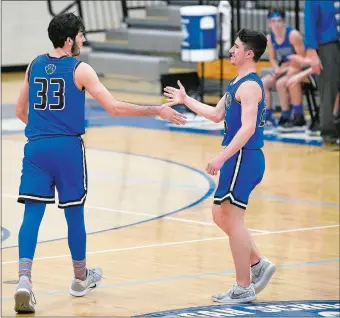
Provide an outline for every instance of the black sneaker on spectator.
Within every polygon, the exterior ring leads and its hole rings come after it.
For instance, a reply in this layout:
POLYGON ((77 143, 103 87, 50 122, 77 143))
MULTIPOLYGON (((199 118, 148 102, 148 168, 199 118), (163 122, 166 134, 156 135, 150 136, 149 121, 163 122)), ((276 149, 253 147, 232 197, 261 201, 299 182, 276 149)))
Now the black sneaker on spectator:
POLYGON ((321 127, 319 121, 318 121, 311 123, 311 124, 308 129, 307 132, 308 135, 311 136, 320 136, 321 134, 321 127))
POLYGON ((281 117, 278 126, 277 131, 281 133, 301 132, 305 132, 306 130, 306 122, 303 114, 294 114, 293 120, 282 119, 284 120, 281 121, 281 117))

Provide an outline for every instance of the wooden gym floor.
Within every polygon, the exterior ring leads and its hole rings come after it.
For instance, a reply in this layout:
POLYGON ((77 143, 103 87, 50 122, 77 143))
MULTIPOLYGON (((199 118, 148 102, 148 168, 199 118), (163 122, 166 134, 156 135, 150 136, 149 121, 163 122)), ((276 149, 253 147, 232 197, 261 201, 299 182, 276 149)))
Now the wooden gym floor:
MULTIPOLYGON (((32 272, 34 292, 37 300, 36 316, 131 316, 183 308, 212 305, 210 297, 214 293, 229 289, 234 282, 233 264, 227 238, 213 223, 211 215, 212 197, 217 180, 204 173, 207 162, 220 151, 221 136, 198 134, 106 123, 107 115, 102 113, 103 123, 87 129, 85 139, 89 176, 89 192, 86 207, 88 266, 102 266, 104 278, 101 287, 82 298, 73 298, 67 293, 74 276, 66 238, 67 230, 63 212, 55 206, 48 206, 42 224, 32 272)), ((271 284, 258 296, 257 302, 273 303, 279 301, 339 300, 339 153, 319 147, 266 141, 264 151, 266 158, 266 172, 263 182, 253 192, 246 215, 246 222, 262 254, 279 266, 271 284)), ((24 207, 16 202, 25 140, 21 128, 16 133, 3 132, 2 140, 2 316, 15 316, 13 298, 17 276, 17 237, 24 207)), ((3 104, 15 104, 21 82, 21 78, 3 78, 3 104)), ((157 104, 161 97, 132 95, 115 93, 115 97, 135 102, 157 104)), ((14 118, 7 118, 12 124, 21 127, 14 118)), ((9 110, 15 106, 6 106, 9 110)))

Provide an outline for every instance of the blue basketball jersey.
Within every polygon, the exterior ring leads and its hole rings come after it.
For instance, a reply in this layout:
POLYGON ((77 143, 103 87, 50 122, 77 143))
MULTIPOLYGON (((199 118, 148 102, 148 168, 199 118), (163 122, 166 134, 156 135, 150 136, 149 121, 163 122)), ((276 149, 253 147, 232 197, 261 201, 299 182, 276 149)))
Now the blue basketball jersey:
POLYGON ((85 91, 78 88, 75 83, 74 78, 74 74, 76 69, 81 62, 74 57, 64 56, 60 58, 51 57, 47 54, 39 56, 32 62, 28 73, 29 89, 29 106, 28 123, 25 130, 26 137, 30 140, 46 136, 63 135, 73 136, 85 134, 85 91))
POLYGON ((263 84, 261 78, 255 73, 251 73, 238 80, 235 84, 234 82, 236 78, 233 79, 229 84, 226 91, 225 107, 225 111, 224 128, 225 126, 224 137, 222 142, 222 146, 227 146, 235 136, 238 131, 241 127, 241 116, 242 108, 240 103, 235 96, 236 92, 240 85, 246 81, 253 81, 257 82, 260 86, 262 90, 262 99, 258 105, 258 110, 256 126, 255 132, 245 145, 243 148, 248 149, 259 149, 263 147, 263 134, 265 122, 266 109, 265 108, 265 94, 263 84))
POLYGON ((294 30, 292 27, 288 26, 286 28, 285 36, 284 40, 282 44, 278 44, 275 37, 274 33, 272 31, 270 34, 272 44, 275 51, 276 52, 277 60, 280 64, 283 63, 287 62, 288 60, 287 56, 294 54, 295 54, 295 51, 293 46, 290 42, 289 37, 290 33, 294 30))

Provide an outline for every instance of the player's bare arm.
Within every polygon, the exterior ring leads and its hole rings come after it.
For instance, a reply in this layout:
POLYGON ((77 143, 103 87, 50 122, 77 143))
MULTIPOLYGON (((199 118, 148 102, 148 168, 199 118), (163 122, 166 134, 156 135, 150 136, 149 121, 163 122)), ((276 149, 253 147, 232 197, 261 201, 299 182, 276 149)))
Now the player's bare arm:
POLYGON ((257 117, 258 111, 258 105, 262 98, 262 92, 261 88, 257 82, 253 81, 247 81, 241 84, 236 93, 236 99, 240 101, 242 109, 241 120, 242 124, 241 127, 228 146, 209 163, 206 168, 207 173, 212 175, 216 175, 226 160, 227 160, 240 150, 244 146, 254 133, 256 128, 257 117))
POLYGON ((276 54, 273 46, 271 42, 271 39, 269 35, 267 35, 267 48, 269 59, 270 62, 276 74, 280 72, 280 67, 277 62, 276 58, 276 54))
POLYGON ((164 119, 173 122, 174 124, 181 125, 186 123, 185 116, 176 111, 171 108, 176 103, 169 103, 158 106, 142 106, 117 100, 111 94, 101 82, 92 67, 85 63, 81 63, 75 73, 75 80, 78 87, 84 87, 94 99, 96 99, 106 110, 109 113, 113 116, 159 116, 164 119))
POLYGON ((308 75, 312 74, 312 69, 311 67, 307 69, 291 76, 289 76, 291 77, 287 80, 286 85, 291 88, 293 87, 305 79, 308 75))
POLYGON ((178 80, 179 89, 172 87, 166 87, 164 90, 164 96, 168 97, 169 102, 172 102, 176 104, 184 104, 190 109, 197 114, 217 123, 223 121, 225 114, 225 95, 221 98, 216 107, 212 107, 206 104, 202 103, 187 95, 185 89, 179 80, 178 80))
POLYGON ((289 35, 289 39, 294 48, 295 51, 297 55, 301 56, 305 56, 306 54, 306 52, 305 47, 303 42, 303 38, 299 31, 295 30, 293 30, 289 35))
POLYGON ((24 81, 23 87, 21 88, 19 97, 16 104, 16 115, 20 120, 26 124, 27 124, 28 120, 28 96, 29 90, 28 75, 28 71, 30 66, 28 66, 25 76, 24 81))

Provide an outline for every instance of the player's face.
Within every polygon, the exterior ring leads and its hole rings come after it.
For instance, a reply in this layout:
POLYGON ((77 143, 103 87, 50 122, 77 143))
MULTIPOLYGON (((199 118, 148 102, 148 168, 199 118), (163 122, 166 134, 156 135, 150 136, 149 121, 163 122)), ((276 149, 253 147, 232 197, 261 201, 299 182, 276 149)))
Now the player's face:
POLYGON ((229 51, 231 54, 231 64, 236 66, 241 65, 246 61, 247 57, 247 51, 244 45, 240 40, 241 39, 237 38, 233 46, 229 51))
POLYGON ((86 40, 84 34, 81 32, 79 32, 76 37, 71 49, 72 55, 74 56, 78 56, 80 53, 81 47, 82 49, 83 44, 86 40))
POLYGON ((275 34, 279 32, 285 27, 285 23, 282 17, 275 17, 268 19, 268 25, 269 27, 273 32, 275 34))

